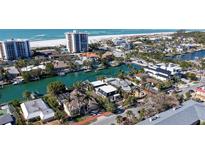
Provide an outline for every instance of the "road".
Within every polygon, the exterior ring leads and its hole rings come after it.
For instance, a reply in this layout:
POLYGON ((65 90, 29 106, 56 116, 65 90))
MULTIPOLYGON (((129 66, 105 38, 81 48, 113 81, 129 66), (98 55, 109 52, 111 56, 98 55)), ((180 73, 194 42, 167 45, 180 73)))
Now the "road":
POLYGON ((126 110, 121 114, 113 114, 109 116, 105 117, 107 116, 102 116, 97 119, 98 120, 90 124, 91 125, 107 125, 116 124, 116 117, 120 115, 122 116, 126 116, 126 111, 130 110, 136 115, 137 115, 140 108, 138 107, 134 108, 131 108, 126 110))
POLYGON ((182 88, 179 89, 182 90, 182 91, 177 94, 182 95, 191 90, 194 90, 198 87, 205 86, 205 79, 204 78, 200 80, 199 83, 195 84, 191 84, 191 86, 189 83, 189 86, 182 88))

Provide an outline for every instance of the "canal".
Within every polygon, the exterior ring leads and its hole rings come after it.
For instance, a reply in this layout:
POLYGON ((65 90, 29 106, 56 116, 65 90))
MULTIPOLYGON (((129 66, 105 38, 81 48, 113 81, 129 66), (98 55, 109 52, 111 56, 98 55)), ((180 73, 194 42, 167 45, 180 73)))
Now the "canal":
MULTIPOLYGON (((67 87, 74 85, 72 84, 78 81, 83 81, 87 80, 92 81, 96 80, 97 78, 101 76, 112 77, 116 76, 120 71, 128 72, 129 71, 129 67, 126 65, 121 65, 121 66, 106 68, 108 69, 101 70, 94 72, 80 72, 70 73, 64 76, 58 76, 37 81, 27 83, 18 85, 10 85, 3 87, 5 88, 0 89, 0 103, 6 103, 12 100, 17 99, 22 99, 22 95, 24 91, 32 91, 30 92, 36 91, 43 94, 46 92, 46 88, 49 83, 55 81, 60 81, 64 83, 67 87)), ((136 69, 140 69, 141 67, 133 64, 132 66, 136 68, 136 69)))
POLYGON ((198 50, 200 51, 191 52, 193 53, 188 53, 180 55, 173 56, 171 57, 167 57, 168 59, 179 60, 181 61, 186 60, 195 60, 199 58, 204 58, 205 56, 205 50, 198 50))

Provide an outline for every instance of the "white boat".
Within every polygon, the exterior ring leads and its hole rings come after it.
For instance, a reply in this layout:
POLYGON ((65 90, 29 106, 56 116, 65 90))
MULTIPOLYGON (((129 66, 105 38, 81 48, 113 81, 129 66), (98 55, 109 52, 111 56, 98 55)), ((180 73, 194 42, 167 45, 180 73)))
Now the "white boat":
POLYGON ((58 75, 60 76, 64 76, 65 74, 65 72, 59 72, 58 75))
POLYGON ((93 70, 89 69, 85 69, 87 70, 84 70, 84 72, 91 72, 93 70))
POLYGON ((13 84, 13 85, 17 85, 23 82, 20 80, 16 80, 18 81, 14 81, 13 84))

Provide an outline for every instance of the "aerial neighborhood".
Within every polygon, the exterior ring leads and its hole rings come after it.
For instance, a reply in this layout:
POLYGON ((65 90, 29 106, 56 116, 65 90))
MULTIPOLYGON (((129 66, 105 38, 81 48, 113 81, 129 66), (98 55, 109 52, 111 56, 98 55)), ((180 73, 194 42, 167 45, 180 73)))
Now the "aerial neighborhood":
POLYGON ((196 31, 188 32, 184 30, 180 30, 170 33, 159 33, 134 35, 116 35, 98 38, 90 36, 88 32, 77 30, 65 32, 65 38, 61 41, 44 41, 34 42, 27 39, 12 38, 9 40, 4 40, 0 41, 0 124, 3 125, 201 125, 205 124, 205 57, 205 32, 196 31))

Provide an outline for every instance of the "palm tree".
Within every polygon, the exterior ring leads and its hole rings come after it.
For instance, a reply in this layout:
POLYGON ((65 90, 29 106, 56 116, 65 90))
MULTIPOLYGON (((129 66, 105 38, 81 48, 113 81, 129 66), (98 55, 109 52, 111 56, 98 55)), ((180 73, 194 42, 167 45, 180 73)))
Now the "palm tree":
POLYGON ((145 117, 145 110, 146 109, 142 108, 139 113, 139 117, 140 115, 139 120, 143 120, 145 117))
POLYGON ((126 75, 124 71, 120 70, 120 71, 117 76, 117 77, 121 79, 125 79, 126 77, 126 75))
POLYGON ((129 109, 126 113, 126 116, 130 119, 132 119, 134 117, 134 113, 130 110, 129 109))
POLYGON ((101 76, 97 77, 97 80, 105 80, 107 78, 104 76, 101 76))
POLYGON ((82 88, 82 82, 78 82, 80 81, 76 82, 73 84, 73 86, 74 88, 79 90, 80 89, 82 88))
POLYGON ((27 91, 26 90, 23 94, 23 96, 27 101, 31 96, 31 92, 27 91))
POLYGON ((116 117, 116 123, 118 124, 122 124, 123 120, 123 117, 120 115, 116 117))

